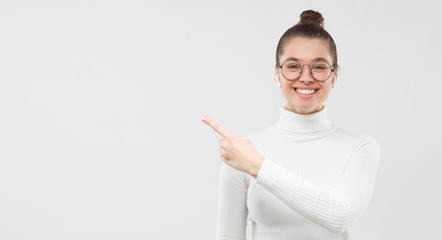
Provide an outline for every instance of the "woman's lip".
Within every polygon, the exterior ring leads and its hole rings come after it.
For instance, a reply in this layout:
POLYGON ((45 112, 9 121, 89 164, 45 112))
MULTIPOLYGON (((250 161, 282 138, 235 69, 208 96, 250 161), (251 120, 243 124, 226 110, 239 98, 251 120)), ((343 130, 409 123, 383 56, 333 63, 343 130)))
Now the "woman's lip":
POLYGON ((299 98, 307 99, 311 98, 316 95, 319 90, 318 88, 317 91, 315 93, 307 95, 301 94, 297 92, 296 93, 296 88, 293 88, 293 92, 294 91, 296 96, 301 97, 299 98))
POLYGON ((309 88, 297 87, 293 88, 296 89, 300 89, 313 90, 319 90, 319 88, 309 88))

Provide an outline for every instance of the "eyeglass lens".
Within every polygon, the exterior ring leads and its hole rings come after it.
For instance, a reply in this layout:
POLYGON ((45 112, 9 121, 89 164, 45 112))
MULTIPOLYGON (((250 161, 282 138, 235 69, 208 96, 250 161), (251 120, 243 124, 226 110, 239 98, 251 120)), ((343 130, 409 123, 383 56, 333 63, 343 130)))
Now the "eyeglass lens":
MULTIPOLYGON (((328 79, 330 76, 332 72, 331 66, 326 62, 324 61, 319 61, 314 63, 311 67, 313 78, 314 78, 319 81, 323 81, 328 79)), ((299 62, 295 61, 288 61, 283 64, 282 69, 282 73, 284 77, 290 80, 294 80, 298 78, 300 75, 302 66, 299 62)))

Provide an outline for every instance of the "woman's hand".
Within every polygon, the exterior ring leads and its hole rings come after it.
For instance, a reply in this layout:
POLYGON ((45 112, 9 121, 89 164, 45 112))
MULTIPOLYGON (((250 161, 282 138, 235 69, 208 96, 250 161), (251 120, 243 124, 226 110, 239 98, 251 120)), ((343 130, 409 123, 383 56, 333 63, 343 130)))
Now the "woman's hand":
POLYGON ((240 138, 229 132, 223 128, 217 123, 207 117, 203 117, 202 121, 208 125, 224 138, 220 140, 220 147, 219 152, 223 161, 230 166, 238 170, 249 174, 253 177, 256 178, 259 172, 259 170, 265 158, 265 157, 259 154, 254 146, 250 140, 246 138, 240 138))

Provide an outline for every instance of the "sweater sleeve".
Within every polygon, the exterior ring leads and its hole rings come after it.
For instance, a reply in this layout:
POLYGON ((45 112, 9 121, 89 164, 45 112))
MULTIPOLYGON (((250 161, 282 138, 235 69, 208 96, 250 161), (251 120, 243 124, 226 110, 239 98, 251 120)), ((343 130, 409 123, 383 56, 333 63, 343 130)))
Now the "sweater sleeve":
POLYGON ((217 233, 216 240, 245 240, 246 238, 247 219, 248 215, 247 202, 248 179, 244 172, 239 171, 222 162, 222 165, 220 170, 219 183, 218 209, 217 218, 217 233))
POLYGON ((371 199, 373 189, 376 175, 380 160, 380 147, 377 141, 369 136, 367 140, 362 142, 353 150, 338 182, 333 189, 328 189, 305 180, 293 174, 266 158, 263 163, 256 179, 256 183, 263 187, 301 215, 321 227, 337 234, 341 234, 348 229, 351 224, 356 221, 368 206, 371 199))

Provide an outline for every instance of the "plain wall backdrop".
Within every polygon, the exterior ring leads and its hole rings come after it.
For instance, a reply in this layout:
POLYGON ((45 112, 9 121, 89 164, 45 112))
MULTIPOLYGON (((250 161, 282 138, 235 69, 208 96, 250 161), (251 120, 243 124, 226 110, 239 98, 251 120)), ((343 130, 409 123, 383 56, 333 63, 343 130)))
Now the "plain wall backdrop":
POLYGON ((340 70, 337 81, 326 102, 330 120, 345 129, 373 135, 381 145, 381 163, 372 201, 366 212, 350 229, 351 239, 365 240, 402 239, 442 239, 442 193, 440 189, 442 160, 441 122, 442 82, 442 3, 438 1, 215 1, 0 1, 0 239, 215 239, 219 169, 222 163, 218 152, 220 136, 200 120, 205 114, 238 136, 276 123, 279 117, 279 107, 286 102, 274 79, 275 51, 278 40, 287 29, 298 22, 300 13, 308 8, 323 14, 326 29, 336 41, 340 70))

